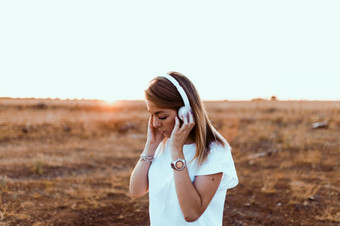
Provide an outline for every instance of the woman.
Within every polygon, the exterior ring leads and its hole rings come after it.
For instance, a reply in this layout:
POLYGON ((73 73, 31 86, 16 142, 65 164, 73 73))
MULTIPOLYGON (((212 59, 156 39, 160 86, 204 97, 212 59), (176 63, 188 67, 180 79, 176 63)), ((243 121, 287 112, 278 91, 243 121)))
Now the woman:
POLYGON ((186 76, 176 72, 171 72, 167 75, 155 77, 145 91, 146 105, 150 115, 148 126, 147 139, 144 150, 130 177, 130 192, 132 197, 137 198, 149 192, 149 209, 151 225, 186 225, 190 222, 190 225, 222 225, 224 204, 227 189, 236 186, 238 182, 230 147, 226 140, 214 129, 209 120, 201 100, 194 86, 186 76))

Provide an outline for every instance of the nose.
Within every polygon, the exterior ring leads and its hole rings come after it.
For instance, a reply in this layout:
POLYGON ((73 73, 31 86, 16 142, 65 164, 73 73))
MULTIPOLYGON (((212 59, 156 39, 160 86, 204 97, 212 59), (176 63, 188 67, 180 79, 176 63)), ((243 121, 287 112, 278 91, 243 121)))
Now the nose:
POLYGON ((153 117, 153 127, 155 128, 159 128, 161 126, 159 120, 158 121, 157 117, 153 117))

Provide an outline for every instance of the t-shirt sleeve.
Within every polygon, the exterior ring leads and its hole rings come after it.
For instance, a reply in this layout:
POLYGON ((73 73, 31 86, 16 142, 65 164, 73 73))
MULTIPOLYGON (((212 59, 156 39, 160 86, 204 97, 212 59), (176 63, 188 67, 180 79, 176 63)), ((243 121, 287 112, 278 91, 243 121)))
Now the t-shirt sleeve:
POLYGON ((231 153, 231 148, 227 143, 224 148, 221 144, 212 143, 210 147, 210 152, 206 160, 198 169, 195 176, 203 175, 207 175, 214 174, 222 172, 223 174, 219 189, 227 189, 235 187, 238 183, 238 179, 233 159, 231 153))

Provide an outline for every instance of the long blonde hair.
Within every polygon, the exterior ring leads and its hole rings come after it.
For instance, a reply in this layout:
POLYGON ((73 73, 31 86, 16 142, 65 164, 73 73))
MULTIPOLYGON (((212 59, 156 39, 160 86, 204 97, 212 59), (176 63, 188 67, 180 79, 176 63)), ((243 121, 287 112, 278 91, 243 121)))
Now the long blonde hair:
MULTIPOLYGON (((196 145, 196 152, 194 158, 197 158, 199 165, 203 163, 210 151, 209 147, 211 143, 215 141, 225 146, 227 141, 218 133, 212 125, 199 95, 194 85, 187 77, 180 73, 176 72, 169 72, 168 74, 175 78, 182 87, 187 95, 192 109, 195 120, 195 125, 189 135, 194 141, 196 145)), ((161 108, 169 108, 177 111, 181 107, 185 105, 179 93, 174 85, 166 78, 162 76, 160 76, 153 79, 145 91, 145 98, 152 103, 161 108)))

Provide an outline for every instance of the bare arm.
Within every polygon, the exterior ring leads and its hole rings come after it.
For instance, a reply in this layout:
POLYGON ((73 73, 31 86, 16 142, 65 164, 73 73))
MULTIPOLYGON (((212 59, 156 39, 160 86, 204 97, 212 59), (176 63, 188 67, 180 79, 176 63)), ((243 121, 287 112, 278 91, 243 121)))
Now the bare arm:
MULTIPOLYGON (((210 202, 214 196, 220 183, 223 174, 219 173, 210 175, 197 176, 192 184, 188 172, 187 168, 183 169, 185 170, 180 171, 174 170, 174 176, 176 191, 180 206, 183 214, 186 221, 191 222, 197 220, 203 213, 208 206, 210 202)), ((183 150, 183 146, 186 139, 191 130, 195 124, 192 115, 190 114, 188 119, 184 119, 182 127, 180 127, 178 118, 176 118, 176 124, 171 136, 170 143, 172 159, 184 159, 183 150)))
MULTIPOLYGON (((133 198, 137 198, 144 195, 144 194, 148 192, 148 171, 151 164, 151 162, 150 162, 139 160, 136 165, 130 177, 130 188, 129 186, 130 193, 133 198)), ((144 149, 143 153, 154 153, 155 148, 151 148, 146 145, 145 149, 144 149)))
MULTIPOLYGON (((130 177, 130 187, 129 185, 130 194, 133 198, 137 198, 144 195, 144 194, 148 192, 148 171, 151 164, 151 162, 148 162, 139 160, 136 165, 130 177)), ((143 154, 150 155, 154 155, 155 152, 158 146, 163 139, 164 137, 155 130, 152 125, 152 117, 150 117, 148 125, 148 132, 147 141, 144 149, 143 154)))
MULTIPOLYGON (((222 178, 222 173, 213 174, 211 175, 197 176, 192 184, 188 172, 187 168, 183 169, 185 170, 180 171, 174 170, 174 176, 176 191, 180 206, 183 214, 186 221, 191 222, 197 220, 201 216, 208 206, 215 194, 222 178)), ((178 158, 182 158, 179 155, 178 158)))

